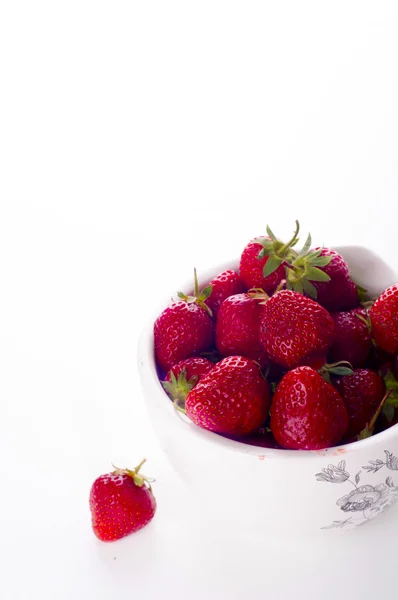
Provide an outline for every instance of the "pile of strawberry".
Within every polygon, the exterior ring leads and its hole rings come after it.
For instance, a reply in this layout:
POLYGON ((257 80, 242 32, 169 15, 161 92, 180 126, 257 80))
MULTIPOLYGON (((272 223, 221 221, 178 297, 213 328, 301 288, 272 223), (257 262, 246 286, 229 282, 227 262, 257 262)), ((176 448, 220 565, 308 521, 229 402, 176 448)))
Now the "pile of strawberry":
POLYGON ((221 273, 200 293, 195 272, 195 290, 192 296, 179 293, 179 299, 164 310, 153 325, 156 359, 163 386, 178 410, 183 411, 198 426, 222 435, 252 443, 292 449, 315 450, 361 439, 383 430, 398 421, 397 401, 398 375, 398 285, 391 286, 374 303, 366 297, 366 291, 355 285, 343 256, 328 248, 312 248, 310 235, 301 250, 297 250, 299 227, 298 222, 292 240, 286 243, 279 240, 267 226, 267 236, 256 238, 245 247, 240 260, 239 273, 229 270, 221 273))

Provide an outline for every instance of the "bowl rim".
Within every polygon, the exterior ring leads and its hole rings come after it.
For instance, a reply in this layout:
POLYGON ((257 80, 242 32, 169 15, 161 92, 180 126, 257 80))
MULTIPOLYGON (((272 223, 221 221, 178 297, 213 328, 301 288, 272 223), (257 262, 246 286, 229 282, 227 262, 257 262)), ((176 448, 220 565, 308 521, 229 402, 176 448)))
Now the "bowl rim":
MULTIPOLYGON (((139 340, 138 349, 138 366, 142 387, 145 393, 145 402, 151 402, 153 398, 156 403, 156 407, 164 412, 165 416, 173 417, 176 428, 190 428, 190 433, 205 443, 210 443, 219 447, 241 453, 253 455, 263 458, 288 458, 313 459, 328 455, 344 457, 346 453, 365 450, 388 443, 392 438, 398 438, 398 424, 366 439, 319 450, 298 450, 271 448, 248 444, 243 440, 233 440, 211 431, 201 428, 177 411, 165 392, 158 377, 154 348, 153 329, 153 324, 156 318, 168 303, 164 302, 142 330, 139 340)), ((199 278, 199 285, 203 286, 219 273, 230 268, 237 271, 238 260, 226 262, 206 270, 199 278)), ((352 245, 340 245, 332 248, 344 256, 344 249, 359 247, 352 245)), ((186 293, 192 292, 192 280, 180 288, 186 293)))

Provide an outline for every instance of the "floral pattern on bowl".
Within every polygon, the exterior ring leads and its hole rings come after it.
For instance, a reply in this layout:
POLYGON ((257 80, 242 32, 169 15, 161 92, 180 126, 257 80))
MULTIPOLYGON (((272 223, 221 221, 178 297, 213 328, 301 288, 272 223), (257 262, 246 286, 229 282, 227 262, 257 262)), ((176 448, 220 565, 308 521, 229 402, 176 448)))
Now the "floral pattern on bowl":
POLYGON ((371 519, 393 503, 398 499, 398 488, 390 476, 376 485, 361 481, 365 472, 368 476, 376 473, 385 467, 393 471, 398 471, 398 458, 385 449, 386 460, 377 459, 369 461, 368 465, 363 466, 352 480, 350 474, 346 469, 346 460, 340 461, 337 466, 331 464, 316 474, 317 481, 331 483, 350 483, 354 488, 337 500, 336 505, 345 513, 355 513, 359 516, 350 516, 345 519, 333 521, 331 525, 326 526, 321 529, 342 528, 348 526, 358 526, 371 519))

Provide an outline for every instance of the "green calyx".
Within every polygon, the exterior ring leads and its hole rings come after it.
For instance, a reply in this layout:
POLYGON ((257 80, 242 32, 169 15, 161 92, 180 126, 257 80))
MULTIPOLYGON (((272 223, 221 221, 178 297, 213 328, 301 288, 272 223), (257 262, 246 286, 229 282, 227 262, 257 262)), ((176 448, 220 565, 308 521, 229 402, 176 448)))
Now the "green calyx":
POLYGON ((364 439, 372 435, 377 420, 381 412, 390 424, 395 417, 396 411, 398 407, 398 382, 390 371, 388 371, 384 378, 386 389, 386 393, 376 413, 371 422, 359 435, 357 439, 364 439))
POLYGON ((150 490, 152 489, 150 484, 156 480, 147 477, 140 473, 139 472, 142 466, 146 461, 144 458, 133 470, 127 469, 122 469, 115 467, 115 471, 113 471, 113 475, 126 475, 132 478, 135 484, 139 487, 146 485, 150 490))
POLYGON ((188 380, 187 378, 186 369, 184 368, 179 374, 177 378, 172 370, 170 372, 170 377, 171 381, 165 381, 161 382, 163 387, 173 402, 175 408, 181 412, 185 413, 185 401, 188 394, 198 381, 198 377, 194 376, 188 380))
POLYGON ((313 299, 317 299, 317 290, 313 282, 326 282, 330 281, 330 277, 319 267, 324 267, 328 265, 333 258, 329 256, 321 256, 322 248, 317 250, 310 251, 310 247, 312 242, 310 233, 301 251, 292 263, 288 265, 286 269, 287 275, 287 289, 293 290, 300 293, 305 293, 313 299))
POLYGON ((254 299, 259 300, 259 304, 264 304, 269 300, 270 296, 261 288, 251 288, 247 293, 249 297, 254 299))
POLYGON ((365 307, 366 317, 360 314, 356 313, 355 312, 355 316, 367 327, 369 333, 373 332, 372 331, 372 327, 370 317, 367 309, 365 307))
POLYGON ((293 236, 290 241, 286 244, 279 240, 272 231, 268 225, 266 229, 268 236, 256 239, 251 241, 261 244, 262 248, 258 255, 258 259, 268 257, 263 269, 263 276, 266 277, 270 275, 283 264, 285 268, 286 276, 285 288, 293 290, 302 294, 306 294, 315 300, 317 297, 317 289, 313 282, 326 282, 330 281, 330 277, 321 269, 329 264, 332 259, 330 256, 321 256, 322 248, 318 250, 310 250, 312 241, 310 233, 303 247, 299 253, 294 248, 297 244, 299 240, 298 236, 300 228, 299 222, 296 220, 296 227, 293 236))
POLYGON ((277 238, 269 226, 266 227, 267 236, 251 240, 254 242, 261 245, 262 247, 257 257, 260 261, 263 257, 268 257, 263 269, 263 275, 265 279, 280 267, 284 262, 289 264, 294 261, 294 260, 298 253, 293 249, 299 240, 298 235, 300 226, 298 221, 296 221, 296 228, 292 238, 287 244, 277 238))
POLYGON ((388 371, 384 378, 386 388, 389 393, 388 397, 384 405, 383 409, 383 413, 389 423, 391 423, 395 416, 396 409, 398 409, 398 382, 395 378, 391 371, 388 371))
POLYGON ((356 286, 360 303, 364 306, 368 304, 372 305, 373 301, 370 300, 368 292, 366 289, 357 284, 356 285, 356 286))
POLYGON ((180 299, 190 304, 195 303, 202 307, 211 317, 213 316, 210 308, 206 305, 206 301, 212 293, 212 286, 210 285, 206 286, 200 293, 199 288, 196 268, 194 268, 194 295, 192 296, 187 295, 181 292, 176 293, 180 299))
POLYGON ((396 392, 398 393, 398 382, 391 371, 388 371, 384 379, 386 386, 387 389, 391 391, 396 392))
POLYGON ((331 375, 340 376, 349 376, 354 374, 354 370, 350 362, 344 361, 340 361, 335 363, 326 364, 319 369, 318 372, 325 380, 329 385, 331 382, 331 375))

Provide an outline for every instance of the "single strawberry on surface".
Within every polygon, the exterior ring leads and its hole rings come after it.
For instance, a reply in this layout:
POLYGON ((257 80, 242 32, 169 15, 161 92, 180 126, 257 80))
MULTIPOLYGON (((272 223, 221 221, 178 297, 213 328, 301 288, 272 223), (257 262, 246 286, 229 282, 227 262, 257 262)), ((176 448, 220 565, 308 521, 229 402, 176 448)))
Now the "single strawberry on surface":
POLYGON ((264 423, 267 417, 270 401, 270 393, 268 383, 263 377, 257 364, 249 359, 239 356, 230 356, 220 361, 188 394, 185 405, 186 413, 195 424, 203 428, 217 433, 239 437, 252 433, 264 423))
POLYGON ((298 243, 299 224, 296 220, 296 229, 292 238, 286 245, 277 238, 267 225, 267 236, 255 238, 245 248, 241 256, 240 265, 240 276, 247 288, 260 288, 268 293, 272 293, 286 276, 285 266, 287 262, 291 262, 297 254, 292 248, 298 243))
POLYGON ((244 284, 238 274, 232 270, 226 270, 221 273, 210 281, 210 285, 212 289, 210 296, 206 299, 206 304, 211 310, 214 317, 217 317, 219 309, 223 301, 230 296, 244 292, 245 290, 244 284))
POLYGON ((329 352, 329 357, 332 362, 345 361, 349 362, 354 369, 364 366, 371 353, 373 346, 370 330, 367 324, 367 314, 365 309, 354 309, 350 311, 344 311, 332 314, 335 325, 334 337, 329 352))
MULTIPOLYGON (((337 379, 334 385, 337 390, 343 399, 349 418, 349 425, 344 437, 348 441, 353 441, 368 428, 368 436, 373 433, 374 423, 372 427, 371 424, 382 402, 386 392, 385 380, 376 373, 368 369, 357 369, 352 375, 348 375, 337 379)), ((366 437, 365 433, 362 437, 366 437)))
POLYGON ((173 303, 164 310, 154 323, 154 335, 155 353, 159 366, 166 372, 179 361, 209 350, 213 344, 214 336, 214 323, 208 311, 205 301, 211 293, 211 287, 209 286, 199 294, 197 278, 195 269, 195 296, 188 296, 179 292, 180 301, 173 303))
POLYGON ((148 479, 139 473, 144 459, 134 470, 118 469, 110 473, 101 476, 96 479, 91 488, 89 501, 92 518, 92 527, 95 534, 101 541, 114 541, 137 531, 147 525, 153 519, 156 509, 156 502, 148 479))
POLYGON ((342 399, 336 390, 321 377, 316 371, 309 367, 303 366, 290 371, 284 376, 277 387, 272 400, 271 411, 271 431, 278 444, 284 448, 290 449, 313 450, 323 449, 336 445, 342 438, 348 426, 348 415, 342 399))
POLYGON ((321 364, 333 339, 334 329, 334 321, 328 312, 316 302, 294 291, 288 290, 283 290, 278 292, 268 300, 264 306, 264 315, 260 325, 259 335, 260 345, 272 361, 286 368, 293 368, 299 365, 317 363, 321 364))
POLYGON ((184 402, 189 391, 199 382, 201 378, 214 368, 214 363, 207 359, 202 357, 191 357, 180 361, 169 370, 162 385, 166 392, 172 400, 176 402, 180 401, 184 402))
POLYGON ((259 299, 252 297, 247 293, 231 296, 224 301, 219 310, 216 326, 216 346, 221 356, 240 355, 257 361, 263 366, 267 365, 267 357, 260 347, 259 336, 259 328, 261 320, 264 314, 264 306, 259 299))
POLYGON ((372 326, 372 333, 377 344, 385 351, 391 354, 395 354, 398 350, 398 284, 390 287, 383 292, 379 298, 375 301, 370 310, 370 318, 372 326))

